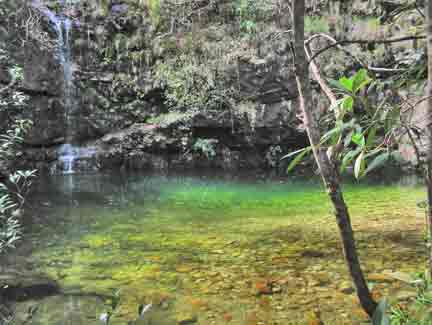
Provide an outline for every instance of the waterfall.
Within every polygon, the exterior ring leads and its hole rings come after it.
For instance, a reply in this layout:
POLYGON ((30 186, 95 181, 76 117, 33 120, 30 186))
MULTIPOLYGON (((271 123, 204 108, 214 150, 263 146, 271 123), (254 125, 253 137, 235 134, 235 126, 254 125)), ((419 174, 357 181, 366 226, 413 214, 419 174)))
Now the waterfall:
POLYGON ((65 133, 65 137, 64 144, 60 146, 57 152, 58 160, 52 169, 52 173, 72 174, 78 170, 91 170, 89 162, 95 157, 95 148, 78 146, 74 144, 78 128, 76 113, 77 106, 75 89, 73 81, 73 77, 74 63, 72 59, 71 38, 71 34, 74 20, 69 15, 73 6, 79 2, 79 0, 57 0, 61 12, 56 12, 50 9, 44 4, 42 0, 32 0, 32 6, 47 18, 50 24, 56 33, 57 45, 56 58, 60 65, 63 72, 63 86, 62 93, 64 109, 65 133))
POLYGON ((59 161, 61 164, 61 168, 64 174, 70 174, 74 173, 74 164, 79 154, 79 149, 74 147, 70 142, 72 137, 71 128, 73 123, 71 116, 74 108, 73 95, 73 76, 71 56, 70 37, 70 33, 72 24, 69 18, 63 15, 56 18, 54 22, 55 24, 58 40, 58 58, 63 70, 63 95, 65 114, 65 128, 66 126, 65 135, 66 143, 61 146, 58 151, 59 161))
MULTIPOLYGON (((71 116, 73 112, 74 108, 73 75, 70 40, 70 36, 72 25, 72 21, 66 14, 62 13, 57 14, 49 9, 39 0, 34 0, 32 5, 47 17, 54 28, 57 36, 57 59, 60 64, 63 71, 63 87, 62 92, 65 115, 65 143, 59 148, 58 153, 59 166, 56 166, 65 174, 72 174, 75 170, 75 162, 79 155, 79 148, 73 146, 71 142, 73 135, 73 120, 71 116)), ((73 5, 71 1, 65 0, 59 2, 63 8, 73 5)))

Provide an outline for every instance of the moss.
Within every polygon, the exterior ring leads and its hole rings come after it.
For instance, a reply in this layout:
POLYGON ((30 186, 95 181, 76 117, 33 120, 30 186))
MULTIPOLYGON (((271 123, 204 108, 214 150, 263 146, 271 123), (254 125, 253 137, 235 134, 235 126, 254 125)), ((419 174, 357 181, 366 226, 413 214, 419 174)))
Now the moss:
POLYGON ((164 113, 157 116, 153 118, 148 119, 146 122, 151 124, 155 124, 160 127, 165 128, 171 125, 172 125, 180 123, 186 123, 190 121, 195 115, 195 113, 193 112, 182 113, 180 112, 171 112, 167 113, 164 113))

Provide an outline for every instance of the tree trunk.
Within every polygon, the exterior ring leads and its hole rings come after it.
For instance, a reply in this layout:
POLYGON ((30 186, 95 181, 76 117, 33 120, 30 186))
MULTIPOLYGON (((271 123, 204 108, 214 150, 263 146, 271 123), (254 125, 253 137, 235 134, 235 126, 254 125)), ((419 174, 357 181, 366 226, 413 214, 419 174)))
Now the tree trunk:
POLYGON ((347 206, 344 200, 340 184, 338 170, 335 165, 328 157, 325 149, 318 147, 321 137, 319 127, 319 114, 318 109, 311 104, 311 91, 309 85, 309 68, 304 47, 304 28, 305 0, 293 0, 293 14, 294 34, 295 42, 294 46, 295 56, 296 78, 299 95, 300 107, 302 111, 304 125, 307 131, 312 150, 326 189, 333 205, 343 247, 344 256, 361 305, 368 315, 372 317, 376 307, 376 303, 372 298, 361 268, 355 245, 354 235, 347 206))
POLYGON ((428 80, 426 92, 427 100, 426 118, 425 129, 427 137, 426 142, 426 179, 428 206, 427 205, 428 224, 429 236, 428 240, 429 248, 429 274, 432 279, 432 207, 432 6, 431 1, 427 1, 427 11, 426 15, 427 21, 427 43, 428 65, 428 80))

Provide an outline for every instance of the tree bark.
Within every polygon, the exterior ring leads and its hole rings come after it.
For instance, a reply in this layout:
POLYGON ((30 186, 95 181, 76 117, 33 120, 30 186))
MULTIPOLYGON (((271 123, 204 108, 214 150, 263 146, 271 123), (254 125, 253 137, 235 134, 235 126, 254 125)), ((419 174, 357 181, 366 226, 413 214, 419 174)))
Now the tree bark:
POLYGON ((353 230, 351 224, 349 212, 342 193, 337 166, 328 157, 325 149, 318 146, 321 139, 319 124, 319 113, 317 108, 312 105, 312 98, 309 83, 309 72, 304 45, 304 28, 305 0, 293 0, 293 13, 294 35, 295 41, 294 46, 295 58, 296 78, 299 95, 300 107, 302 111, 304 125, 306 129, 312 150, 327 192, 335 210, 335 215, 341 238, 344 256, 361 305, 361 306, 371 318, 377 305, 372 298, 361 268, 356 249, 353 230))
POLYGON ((432 279, 432 5, 431 1, 427 1, 426 15, 427 25, 426 34, 427 32, 427 43, 428 65, 428 79, 426 92, 427 100, 426 118, 425 129, 427 137, 426 142, 426 175, 427 197, 428 202, 427 209, 429 237, 428 239, 429 249, 429 274, 432 279))

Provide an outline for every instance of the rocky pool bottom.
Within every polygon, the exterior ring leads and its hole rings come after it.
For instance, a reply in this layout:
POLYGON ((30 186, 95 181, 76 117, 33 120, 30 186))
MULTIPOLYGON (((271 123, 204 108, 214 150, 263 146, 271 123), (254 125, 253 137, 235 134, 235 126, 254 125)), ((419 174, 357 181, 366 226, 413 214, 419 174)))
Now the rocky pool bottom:
MULTIPOLYGON (((137 318, 138 305, 153 305, 137 324, 315 324, 317 313, 326 324, 363 324, 367 319, 359 306, 345 268, 337 230, 326 195, 317 179, 263 180, 223 177, 213 177, 93 174, 89 175, 71 175, 47 178, 40 182, 31 203, 36 216, 28 230, 31 235, 31 243, 26 243, 9 262, 34 273, 43 274, 60 285, 62 293, 38 299, 22 299, 14 305, 19 321, 39 325, 72 324, 100 324, 100 314, 110 310, 114 293, 118 291, 120 299, 110 324, 125 324, 137 318)), ((384 184, 347 184, 345 188, 358 243, 359 253, 375 297, 388 296, 407 302, 415 292, 402 281, 397 280, 399 272, 413 273, 424 269, 426 257, 423 239, 424 231, 424 213, 416 204, 425 197, 423 188, 410 181, 384 184)))

